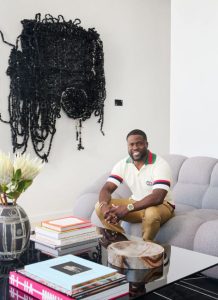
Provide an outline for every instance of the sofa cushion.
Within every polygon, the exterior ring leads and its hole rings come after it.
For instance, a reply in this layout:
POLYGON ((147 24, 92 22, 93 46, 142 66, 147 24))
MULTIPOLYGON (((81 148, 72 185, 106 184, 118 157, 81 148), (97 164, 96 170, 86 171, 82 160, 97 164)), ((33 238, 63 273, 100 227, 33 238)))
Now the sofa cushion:
POLYGON ((197 209, 190 211, 185 214, 190 218, 196 217, 201 218, 204 222, 216 219, 218 219, 218 210, 210 209, 197 209))
MULTIPOLYGON (((218 254, 218 235, 216 234, 218 226, 218 220, 213 220, 204 223, 200 226, 195 236, 193 250, 199 252, 211 255, 217 256, 218 254)), ((203 273, 208 276, 213 277, 218 279, 218 267, 213 267, 204 272, 203 273)))
POLYGON ((184 215, 180 215, 176 216, 171 219, 160 228, 160 230, 156 236, 155 240, 159 243, 162 244, 168 244, 188 249, 192 250, 193 248, 193 243, 195 235, 199 227, 204 221, 202 218, 197 217, 193 216, 191 217, 186 214, 184 215))
POLYGON ((171 168, 172 172, 172 182, 171 189, 177 183, 180 170, 182 165, 187 158, 186 156, 174 154, 169 154, 161 156, 167 161, 171 168))
POLYGON ((184 204, 177 203, 176 206, 175 212, 174 210, 175 215, 179 215, 184 214, 191 211, 195 210, 197 209, 192 206, 184 204))
POLYGON ((202 207, 205 208, 218 209, 218 163, 216 163, 213 169, 211 174, 210 185, 207 190, 203 198, 202 203, 202 207))
POLYGON ((92 213, 91 218, 90 218, 92 223, 96 226, 99 227, 104 227, 104 226, 98 217, 95 211, 95 209, 92 213))
POLYGON ((202 208, 203 199, 210 185, 211 179, 211 174, 214 170, 214 168, 217 163, 217 159, 208 157, 193 157, 185 160, 183 163, 179 172, 178 181, 173 190, 173 195, 176 203, 180 203, 190 205, 197 208, 202 208))
POLYGON ((127 222, 123 221, 121 224, 123 228, 124 229, 126 234, 129 235, 140 237, 142 238, 142 228, 141 223, 133 223, 131 224, 127 222))
POLYGON ((215 186, 218 187, 218 162, 217 162, 214 167, 212 171, 211 176, 210 182, 211 186, 215 186))
POLYGON ((210 182, 211 174, 214 167, 217 162, 217 159, 208 157, 202 157, 198 156, 200 157, 194 157, 186 159, 182 165, 180 170, 179 175, 178 181, 184 183, 192 183, 202 185, 208 185, 210 182))
POLYGON ((208 186, 209 185, 202 185, 194 183, 188 183, 178 182, 175 186, 172 192, 173 198, 176 204, 178 203, 180 204, 189 205, 196 208, 201 208, 202 206, 202 201, 203 197, 207 190, 208 186))
MULTIPOLYGON (((183 215, 179 215, 174 217, 161 227, 155 239, 158 243, 163 244, 168 244, 192 250, 193 248, 193 243, 195 235, 199 227, 204 221, 202 218, 195 216, 190 217, 185 214, 183 215)), ((130 224, 127 222, 122 222, 122 226, 127 234, 134 235, 140 237, 142 236, 142 232, 141 223, 130 224)))
POLYGON ((217 187, 209 186, 209 187, 205 193, 202 202, 202 208, 205 208, 214 209, 218 210, 218 185, 217 187))

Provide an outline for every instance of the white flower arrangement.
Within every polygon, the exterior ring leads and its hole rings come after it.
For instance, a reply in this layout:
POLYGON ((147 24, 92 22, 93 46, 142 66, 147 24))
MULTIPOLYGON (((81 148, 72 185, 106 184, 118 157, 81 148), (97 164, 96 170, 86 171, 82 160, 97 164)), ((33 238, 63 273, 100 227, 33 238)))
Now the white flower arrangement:
POLYGON ((38 175, 44 164, 38 158, 30 159, 30 156, 26 154, 21 154, 19 153, 15 155, 13 163, 9 155, 7 155, 0 151, 0 203, 3 205, 8 205, 9 202, 15 205, 18 198, 32 183, 34 178, 38 175))

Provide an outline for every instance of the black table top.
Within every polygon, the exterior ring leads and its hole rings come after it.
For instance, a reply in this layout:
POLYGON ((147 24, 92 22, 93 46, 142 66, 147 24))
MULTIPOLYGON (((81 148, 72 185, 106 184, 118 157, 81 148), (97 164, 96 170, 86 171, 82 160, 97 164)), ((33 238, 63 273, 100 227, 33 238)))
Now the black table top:
MULTIPOLYGON (((130 296, 125 296, 120 298, 121 300, 132 299, 138 299, 139 295, 143 295, 146 292, 150 292, 198 272, 218 264, 218 257, 211 256, 185 249, 173 246, 165 246, 165 251, 167 255, 164 266, 148 270, 135 270, 121 269, 117 268, 118 272, 125 274, 130 284, 130 296)), ((12 261, 0 261, 0 295, 2 300, 12 299, 19 300, 15 297, 10 297, 8 279, 9 271, 20 269, 28 264, 49 259, 52 257, 34 248, 34 242, 31 241, 28 249, 19 259, 12 261)), ((106 231, 106 235, 99 241, 100 246, 92 256, 85 254, 80 255, 84 258, 90 259, 103 264, 108 265, 107 258, 107 246, 111 243, 127 239, 120 236, 106 231)), ((31 296, 23 299, 34 300, 35 299, 31 296)))

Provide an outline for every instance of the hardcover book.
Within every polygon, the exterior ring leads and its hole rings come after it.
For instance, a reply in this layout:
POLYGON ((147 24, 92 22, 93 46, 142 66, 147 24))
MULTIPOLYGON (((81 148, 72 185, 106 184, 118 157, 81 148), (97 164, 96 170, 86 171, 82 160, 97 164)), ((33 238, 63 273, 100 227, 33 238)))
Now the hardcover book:
POLYGON ((115 274, 118 270, 105 266, 101 265, 91 261, 78 257, 74 255, 68 254, 69 255, 62 256, 44 261, 39 262, 27 265, 23 268, 28 272, 52 283, 60 286, 67 290, 71 293, 74 287, 79 284, 84 284, 88 281, 99 278, 102 276, 115 274))
POLYGON ((44 244, 42 244, 35 242, 35 249, 37 249, 41 251, 56 257, 59 256, 68 254, 72 254, 83 253, 91 250, 98 245, 98 241, 96 239, 96 241, 89 243, 87 243, 87 242, 80 245, 73 245, 67 248, 61 249, 63 248, 57 248, 55 249, 48 246, 44 244))
POLYGON ((28 277, 23 275, 18 271, 11 271, 9 277, 9 290, 14 299, 21 299, 13 297, 15 296, 25 297, 22 299, 31 300, 35 297, 40 300, 50 299, 55 300, 92 299, 96 298, 102 300, 104 295, 111 296, 123 294, 128 292, 128 284, 126 280, 122 278, 123 274, 119 279, 119 276, 115 277, 114 280, 108 280, 110 281, 103 280, 102 284, 97 285, 93 283, 91 286, 87 285, 84 289, 80 288, 77 293, 75 291, 74 295, 68 295, 58 291, 34 280, 28 277), (15 290, 16 287, 20 290, 15 290), (27 296, 27 294, 30 295, 32 296, 27 296))
POLYGON ((117 273, 110 275, 101 276, 100 278, 94 279, 91 280, 83 284, 79 284, 74 286, 74 288, 70 291, 56 284, 53 284, 47 280, 39 278, 39 277, 29 273, 23 269, 18 270, 20 271, 16 271, 16 274, 22 274, 24 278, 28 278, 33 280, 34 281, 51 288, 64 294, 72 296, 77 294, 77 295, 86 291, 90 290, 95 287, 101 287, 102 285, 115 283, 119 281, 123 281, 126 277, 125 275, 118 273, 117 273))
POLYGON ((129 283, 126 281, 121 282, 116 284, 110 288, 101 289, 103 290, 98 292, 94 291, 91 291, 75 297, 76 300, 84 299, 89 300, 102 300, 104 299, 113 300, 129 294, 129 283))
POLYGON ((70 216, 68 217, 61 218, 50 220, 46 220, 41 222, 41 225, 47 228, 48 228, 62 232, 62 231, 66 231, 77 228, 85 227, 89 225, 91 225, 91 221, 86 219, 70 216))
MULTIPOLYGON (((20 291, 24 292, 29 295, 30 295, 35 298, 41 300, 50 299, 57 300, 55 299, 62 300, 69 300, 69 299, 73 300, 74 298, 70 296, 65 295, 62 293, 56 290, 37 282, 36 282, 30 278, 26 277, 19 273, 14 271, 11 271, 9 277, 9 285, 19 289, 20 291)), ((13 289, 14 288, 10 288, 12 296, 14 292, 13 289)), ((18 293, 16 290, 16 294, 18 293)))
POLYGON ((47 246, 53 249, 57 249, 62 250, 66 249, 70 247, 78 246, 86 244, 86 245, 91 243, 94 242, 98 242, 98 240, 101 236, 102 235, 94 236, 92 238, 92 236, 76 240, 69 244, 65 245, 54 245, 47 242, 47 239, 45 243, 45 239, 36 239, 34 234, 29 238, 33 241, 38 244, 46 245, 47 246))
POLYGON ((65 231, 58 231, 50 229, 46 227, 38 226, 35 227, 35 231, 36 237, 38 233, 39 234, 46 237, 52 237, 50 238, 61 239, 76 236, 83 234, 94 233, 96 233, 96 226, 95 226, 91 224, 90 225, 78 229, 74 229, 65 231))
POLYGON ((54 248, 56 245, 57 247, 70 245, 78 242, 87 241, 87 242, 92 239, 97 239, 103 236, 99 234, 95 233, 85 233, 80 235, 62 239, 57 239, 49 237, 44 236, 39 234, 35 235, 32 235, 30 239, 33 241, 48 245, 52 246, 53 244, 54 248))
POLYGON ((29 294, 28 294, 21 290, 11 285, 9 285, 9 300, 36 300, 38 299, 34 297, 29 294))

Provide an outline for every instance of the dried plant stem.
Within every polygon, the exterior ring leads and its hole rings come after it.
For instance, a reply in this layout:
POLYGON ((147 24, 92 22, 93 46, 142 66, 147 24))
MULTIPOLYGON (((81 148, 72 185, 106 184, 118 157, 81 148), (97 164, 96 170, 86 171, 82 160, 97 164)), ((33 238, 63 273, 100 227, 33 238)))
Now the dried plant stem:
POLYGON ((2 194, 2 200, 3 198, 4 205, 8 205, 7 198, 5 193, 2 194))
POLYGON ((3 206, 4 204, 4 202, 2 198, 2 195, 0 193, 0 202, 3 206))
POLYGON ((3 205, 5 205, 5 201, 2 193, 1 196, 1 201, 3 205))

